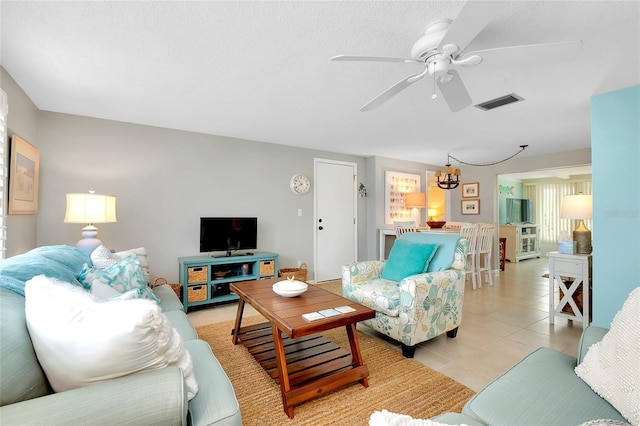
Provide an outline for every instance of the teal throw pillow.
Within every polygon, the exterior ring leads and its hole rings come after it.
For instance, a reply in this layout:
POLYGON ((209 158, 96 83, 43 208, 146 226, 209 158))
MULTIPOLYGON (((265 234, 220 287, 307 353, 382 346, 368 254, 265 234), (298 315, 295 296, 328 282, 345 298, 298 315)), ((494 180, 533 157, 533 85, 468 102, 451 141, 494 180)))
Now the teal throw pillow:
POLYGON ((381 275, 382 278, 394 281, 400 281, 404 278, 413 275, 425 272, 438 247, 438 244, 428 244, 411 242, 401 239, 395 241, 381 275))
POLYGON ((136 254, 132 254, 104 269, 90 268, 86 264, 78 278, 85 285, 92 287, 96 281, 100 283, 105 284, 122 295, 120 297, 111 297, 108 299, 121 299, 142 298, 152 300, 159 304, 160 301, 153 293, 147 285, 139 260, 136 254))

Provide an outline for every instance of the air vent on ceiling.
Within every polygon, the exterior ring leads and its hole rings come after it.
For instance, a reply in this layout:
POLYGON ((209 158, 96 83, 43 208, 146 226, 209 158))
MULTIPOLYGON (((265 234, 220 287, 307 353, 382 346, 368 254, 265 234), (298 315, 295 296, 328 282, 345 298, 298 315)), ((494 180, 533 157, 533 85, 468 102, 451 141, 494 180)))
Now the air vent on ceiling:
POLYGON ((486 111, 490 110, 506 105, 524 100, 523 98, 513 93, 491 100, 475 105, 477 107, 481 109, 486 111))

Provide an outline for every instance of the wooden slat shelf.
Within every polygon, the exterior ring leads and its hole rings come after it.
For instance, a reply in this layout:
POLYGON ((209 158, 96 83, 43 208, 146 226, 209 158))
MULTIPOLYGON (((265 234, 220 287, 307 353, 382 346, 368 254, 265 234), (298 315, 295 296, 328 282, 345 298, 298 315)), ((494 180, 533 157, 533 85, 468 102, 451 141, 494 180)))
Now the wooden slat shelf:
MULTIPOLYGON (((297 385, 337 373, 352 366, 351 353, 319 334, 293 339, 285 337, 283 341, 286 357, 287 371, 292 385, 297 385)), ((250 331, 242 327, 239 334, 239 340, 268 374, 279 383, 279 376, 276 357, 270 323, 264 323, 251 327, 250 331)))
POLYGON ((263 368, 280 386, 284 411, 290 418, 294 418, 294 406, 349 384, 358 383, 367 388, 369 371, 363 360, 357 340, 355 323, 375 317, 373 310, 315 286, 310 286, 302 295, 292 298, 277 296, 270 288, 278 279, 260 280, 260 286, 253 282, 232 283, 229 288, 240 297, 232 338, 234 344, 241 343, 263 368), (346 305, 353 307, 352 312, 312 321, 305 320, 302 314, 346 305), (267 319, 268 323, 241 327, 245 303, 248 303, 267 319), (345 326, 350 350, 343 348, 318 333, 345 326))

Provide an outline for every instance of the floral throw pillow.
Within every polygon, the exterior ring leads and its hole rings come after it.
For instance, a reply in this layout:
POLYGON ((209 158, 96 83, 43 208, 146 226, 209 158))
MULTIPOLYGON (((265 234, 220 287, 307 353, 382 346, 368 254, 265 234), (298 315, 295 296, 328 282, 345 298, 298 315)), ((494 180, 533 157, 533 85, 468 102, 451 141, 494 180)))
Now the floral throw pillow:
POLYGON ((107 285, 121 294, 128 293, 128 297, 137 297, 148 299, 160 304, 160 301, 153 293, 147 284, 142 271, 139 260, 136 254, 132 254, 104 269, 92 268, 85 264, 84 268, 80 273, 78 279, 86 286, 91 287, 97 282, 107 285))

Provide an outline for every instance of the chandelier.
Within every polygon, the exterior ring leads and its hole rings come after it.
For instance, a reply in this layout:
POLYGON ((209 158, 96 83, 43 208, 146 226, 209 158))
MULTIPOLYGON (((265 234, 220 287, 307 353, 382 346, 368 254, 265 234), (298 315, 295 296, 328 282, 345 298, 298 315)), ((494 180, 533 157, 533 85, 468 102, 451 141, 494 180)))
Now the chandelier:
POLYGON ((447 153, 447 163, 444 170, 438 170, 434 173, 437 180, 437 187, 448 190, 457 188, 460 182, 459 181, 461 175, 460 168, 451 168, 450 160, 453 159, 462 164, 479 167, 495 165, 506 161, 514 157, 526 149, 527 145, 520 145, 520 150, 507 158, 489 163, 481 164, 470 163, 462 161, 455 157, 447 153))
POLYGON ((436 171, 435 175, 437 179, 437 186, 443 189, 450 190, 458 187, 459 185, 460 169, 457 168, 453 169, 450 163, 450 156, 448 153, 448 159, 444 171, 438 170, 436 171))

